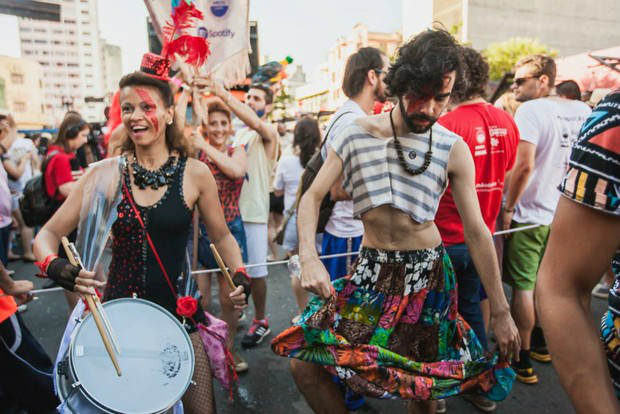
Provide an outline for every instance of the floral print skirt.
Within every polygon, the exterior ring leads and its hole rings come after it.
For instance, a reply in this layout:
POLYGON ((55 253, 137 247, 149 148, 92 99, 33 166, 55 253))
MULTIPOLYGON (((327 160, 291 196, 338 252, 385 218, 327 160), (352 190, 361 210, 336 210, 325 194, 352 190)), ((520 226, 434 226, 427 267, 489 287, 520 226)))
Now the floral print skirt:
POLYGON ((335 293, 328 300, 318 297, 312 299, 298 323, 279 334, 272 342, 272 349, 278 355, 323 365, 328 372, 337 376, 356 393, 375 398, 400 398, 416 400, 441 399, 463 393, 479 393, 493 400, 503 400, 511 390, 515 375, 507 361, 500 361, 497 354, 485 352, 469 326, 457 312, 457 296, 454 270, 444 248, 441 244, 435 248, 412 251, 390 251, 362 248, 352 274, 333 282, 335 293))

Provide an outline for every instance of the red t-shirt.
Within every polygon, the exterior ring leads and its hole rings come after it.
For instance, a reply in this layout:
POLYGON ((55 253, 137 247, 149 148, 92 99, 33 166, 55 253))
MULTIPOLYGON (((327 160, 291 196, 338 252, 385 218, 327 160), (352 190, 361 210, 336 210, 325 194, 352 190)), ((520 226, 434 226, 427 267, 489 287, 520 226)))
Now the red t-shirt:
MULTIPOLYGON (((482 215, 485 223, 492 233, 495 229, 495 223, 501 207, 505 173, 512 168, 515 160, 519 136, 518 130, 514 121, 508 113, 487 103, 475 103, 461 106, 440 118, 438 122, 446 128, 462 137, 469 147, 474 159, 475 169, 475 184, 482 215)), ((455 244, 464 243, 464 232, 461 220, 451 193, 451 189, 449 185, 440 202, 435 221, 441 235, 443 243, 447 246, 455 244)))
MULTIPOLYGON (((61 185, 69 182, 76 181, 83 173, 75 154, 67 154, 60 146, 50 146, 48 152, 48 157, 55 152, 57 153, 51 157, 45 169, 45 183, 47 192, 50 197, 54 196, 61 185)), ((59 193, 56 197, 57 200, 64 200, 66 197, 59 193)))

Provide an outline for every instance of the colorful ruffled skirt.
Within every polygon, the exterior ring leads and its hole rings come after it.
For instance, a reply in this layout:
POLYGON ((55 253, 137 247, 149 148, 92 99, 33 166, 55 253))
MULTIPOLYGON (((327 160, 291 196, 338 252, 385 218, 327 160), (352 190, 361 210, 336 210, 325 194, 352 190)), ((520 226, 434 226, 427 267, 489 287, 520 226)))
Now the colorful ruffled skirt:
POLYGON ((508 362, 499 360, 498 354, 484 351, 473 331, 457 312, 457 296, 454 270, 444 248, 441 244, 436 248, 411 251, 390 251, 362 248, 352 275, 333 281, 335 294, 327 300, 316 296, 312 299, 298 323, 279 334, 272 342, 272 349, 278 355, 322 365, 330 373, 339 377, 344 384, 359 394, 376 398, 400 398, 416 400, 441 399, 463 393, 478 393, 492 400, 503 400, 511 390, 515 375, 508 362))

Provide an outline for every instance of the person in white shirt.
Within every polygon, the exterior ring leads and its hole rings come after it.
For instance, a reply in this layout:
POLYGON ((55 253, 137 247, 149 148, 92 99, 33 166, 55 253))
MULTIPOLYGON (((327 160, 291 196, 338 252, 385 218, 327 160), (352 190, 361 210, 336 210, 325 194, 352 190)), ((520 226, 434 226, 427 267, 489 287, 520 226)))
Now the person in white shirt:
POLYGON ((35 258, 32 249, 32 242, 34 235, 34 229, 26 226, 19 210, 18 201, 26 184, 40 170, 40 163, 37 154, 37 150, 32 140, 20 137, 17 130, 17 126, 13 118, 10 114, 5 114, 0 121, 0 148, 7 158, 18 166, 25 156, 29 156, 29 161, 24 164, 24 168, 20 170, 18 176, 9 177, 9 187, 13 198, 12 203, 13 214, 17 222, 22 244, 22 257, 24 260, 34 262, 35 258))
MULTIPOLYGON (((298 249, 296 204, 297 191, 304 169, 319 147, 321 140, 321 133, 317 120, 310 118, 303 118, 295 125, 293 141, 291 147, 291 155, 282 156, 277 167, 273 185, 275 196, 284 196, 284 234, 282 246, 289 257, 297 253, 298 249)), ((300 312, 306 307, 308 300, 308 292, 301 287, 300 279, 291 274, 291 284, 300 312)))
POLYGON ((517 63, 514 84, 515 99, 522 102, 515 114, 515 119, 520 135, 516 161, 507 188, 507 196, 502 214, 503 228, 515 228, 536 224, 540 227, 514 233, 507 238, 504 249, 503 264, 503 276, 513 288, 511 310, 522 340, 522 348, 519 362, 514 367, 517 373, 517 379, 528 384, 536 384, 538 380, 529 359, 534 359, 540 362, 549 362, 551 358, 541 328, 535 326, 536 320, 534 300, 534 288, 539 267, 547 244, 552 220, 560 195, 557 189, 567 169, 571 146, 575 141, 582 125, 592 110, 584 103, 550 95, 554 85, 556 67, 552 58, 542 55, 533 55, 524 58, 517 63))
MULTIPOLYGON (((370 47, 364 47, 349 57, 346 64, 342 87, 344 94, 349 98, 333 116, 333 120, 327 129, 325 140, 321 150, 322 158, 326 159, 329 145, 342 131, 356 119, 372 114, 375 101, 386 102, 384 79, 390 65, 389 59, 377 49, 370 47)), ((353 218, 353 201, 347 200, 346 196, 334 189, 331 196, 335 201, 346 200, 337 202, 334 207, 329 221, 325 227, 322 245, 322 254, 327 255, 343 253, 350 253, 359 250, 364 229, 361 220, 353 218)), ((323 260, 332 280, 334 280, 347 275, 355 257, 349 256, 323 260)))

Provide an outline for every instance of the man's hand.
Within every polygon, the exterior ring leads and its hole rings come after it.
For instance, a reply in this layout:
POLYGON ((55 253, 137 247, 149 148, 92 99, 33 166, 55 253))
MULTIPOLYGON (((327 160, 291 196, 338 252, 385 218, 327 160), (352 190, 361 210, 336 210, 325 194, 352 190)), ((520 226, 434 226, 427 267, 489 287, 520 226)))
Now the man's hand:
POLYGON ((244 293, 244 287, 242 286, 237 286, 235 290, 230 293, 229 296, 236 310, 243 310, 247 307, 246 300, 246 296, 244 293))
POLYGON ((308 260, 301 260, 301 273, 300 278, 302 287, 307 290, 326 299, 331 297, 333 288, 331 282, 329 274, 323 264, 317 256, 308 260))
MULTIPOLYGON (((512 219, 514 215, 514 210, 508 211, 506 209, 502 208, 501 213, 501 229, 504 230, 508 230, 512 227, 511 226, 512 219)), ((510 235, 506 235, 503 237, 507 237, 510 235)))
POLYGON ((491 325, 498 345, 500 349, 500 356, 505 359, 508 359, 512 354, 512 358, 516 361, 519 361, 519 352, 521 348, 521 340, 518 331, 509 311, 506 310, 501 312, 495 313, 492 312, 491 319, 491 325))
POLYGON ((31 281, 23 280, 13 281, 4 290, 5 293, 15 297, 17 304, 21 305, 28 302, 32 300, 33 297, 28 293, 33 290, 34 286, 31 281))

